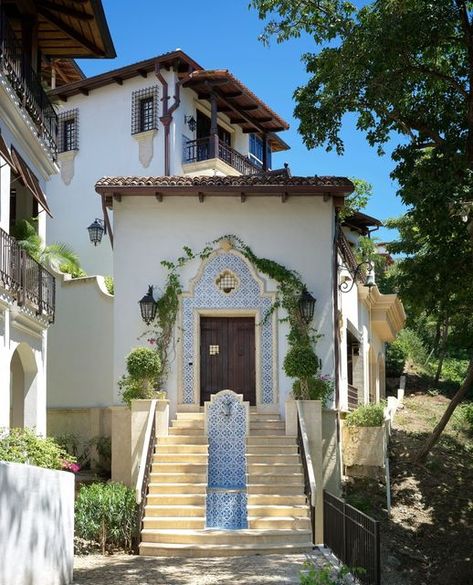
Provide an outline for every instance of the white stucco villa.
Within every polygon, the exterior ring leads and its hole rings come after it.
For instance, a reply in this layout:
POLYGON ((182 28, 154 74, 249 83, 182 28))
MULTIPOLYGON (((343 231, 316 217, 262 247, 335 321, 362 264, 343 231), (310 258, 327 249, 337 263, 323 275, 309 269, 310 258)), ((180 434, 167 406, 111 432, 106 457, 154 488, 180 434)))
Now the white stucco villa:
POLYGON ((48 227, 48 239, 68 241, 79 254, 88 273, 114 276, 114 296, 107 291, 102 277, 60 278, 57 291, 57 323, 51 333, 48 376, 50 429, 112 435, 112 477, 135 483, 147 412, 143 414, 140 440, 125 424, 118 381, 125 372, 125 357, 137 345, 153 347, 154 323, 144 324, 138 303, 151 285, 155 301, 165 293, 169 271, 162 261, 174 263, 183 255, 188 257, 179 269, 180 289, 174 332, 169 349, 169 371, 162 388, 168 395, 170 428, 160 417, 157 450, 144 493, 147 505, 142 529, 142 554, 177 554, 182 550, 196 554, 248 550, 301 549, 313 542, 296 442, 297 420, 316 435, 318 489, 339 490, 341 473, 339 419, 350 407, 384 398, 384 343, 392 341, 404 322, 404 311, 396 295, 382 295, 373 280, 359 269, 353 253, 358 238, 379 222, 359 213, 341 224, 337 216, 354 185, 344 177, 293 177, 288 168, 274 169, 272 154, 289 149, 278 133, 288 128, 287 123, 227 70, 206 70, 179 49, 164 55, 60 87, 52 93, 60 103, 60 174, 52 179, 48 189, 49 205, 57 220, 48 227), (333 380, 334 391, 323 412, 294 415, 290 399, 294 381, 286 373, 283 362, 289 350, 287 312, 283 306, 272 311, 282 280, 256 260, 272 260, 296 276, 317 303, 308 318, 318 334, 316 348, 321 374, 333 380), (93 247, 86 228, 96 219, 102 242, 93 247), (204 531, 204 527, 229 527, 241 529, 225 536, 204 531), (221 425, 235 418, 231 443, 221 425), (247 468, 238 469, 243 456, 247 468))

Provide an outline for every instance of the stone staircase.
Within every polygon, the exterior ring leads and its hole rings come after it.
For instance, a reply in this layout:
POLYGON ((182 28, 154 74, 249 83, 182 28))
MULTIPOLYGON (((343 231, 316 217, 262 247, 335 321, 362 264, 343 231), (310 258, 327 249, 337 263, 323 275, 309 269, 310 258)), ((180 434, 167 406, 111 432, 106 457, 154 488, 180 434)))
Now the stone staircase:
POLYGON ((295 437, 285 437, 284 423, 278 415, 259 414, 251 410, 250 417, 250 433, 247 439, 246 455, 247 459, 248 529, 234 530, 205 529, 208 455, 207 439, 204 433, 204 413, 178 413, 169 430, 169 436, 157 438, 141 536, 140 554, 154 556, 233 556, 249 554, 266 554, 286 552, 303 552, 312 549, 310 515, 304 492, 303 472, 295 437))

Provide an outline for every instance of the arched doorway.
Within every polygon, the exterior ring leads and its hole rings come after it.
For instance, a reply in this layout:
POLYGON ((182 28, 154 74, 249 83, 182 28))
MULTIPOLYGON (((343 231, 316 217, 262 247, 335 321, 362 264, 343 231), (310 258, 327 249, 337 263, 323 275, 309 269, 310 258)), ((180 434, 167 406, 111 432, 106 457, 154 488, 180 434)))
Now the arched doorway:
POLYGON ((10 428, 16 427, 20 428, 27 427, 35 427, 37 419, 37 377, 38 371, 33 351, 26 343, 21 343, 15 350, 12 356, 10 364, 10 428))

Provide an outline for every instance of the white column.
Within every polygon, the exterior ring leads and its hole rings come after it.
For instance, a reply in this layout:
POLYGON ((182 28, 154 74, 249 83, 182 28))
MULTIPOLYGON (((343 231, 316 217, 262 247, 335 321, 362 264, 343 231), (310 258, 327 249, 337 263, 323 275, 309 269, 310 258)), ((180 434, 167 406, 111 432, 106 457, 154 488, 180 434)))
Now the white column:
POLYGON ((10 382, 11 384, 9 341, 10 334, 9 329, 9 309, 0 309, 0 427, 8 428, 10 423, 10 382))

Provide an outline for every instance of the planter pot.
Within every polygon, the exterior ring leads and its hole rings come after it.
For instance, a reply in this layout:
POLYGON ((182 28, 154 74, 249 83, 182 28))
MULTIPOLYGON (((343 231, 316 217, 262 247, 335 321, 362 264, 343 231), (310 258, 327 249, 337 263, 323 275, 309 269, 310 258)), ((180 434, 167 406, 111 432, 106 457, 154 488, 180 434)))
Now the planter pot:
POLYGON ((385 426, 380 427, 354 427, 344 426, 342 435, 343 439, 343 462, 346 467, 356 466, 368 466, 383 467, 385 458, 385 426))

